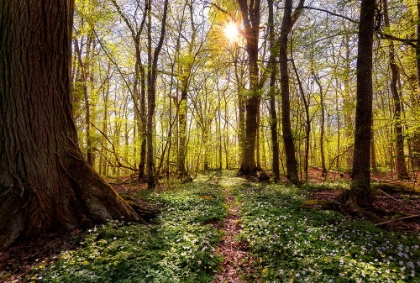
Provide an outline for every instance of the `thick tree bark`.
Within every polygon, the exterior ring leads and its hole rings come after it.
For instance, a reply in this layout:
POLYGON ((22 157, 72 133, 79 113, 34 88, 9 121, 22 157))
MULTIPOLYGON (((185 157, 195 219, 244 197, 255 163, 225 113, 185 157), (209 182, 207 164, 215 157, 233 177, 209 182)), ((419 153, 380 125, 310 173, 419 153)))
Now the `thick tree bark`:
POLYGON ((292 13, 292 8, 293 0, 286 0, 285 3, 283 20, 281 25, 280 46, 279 55, 280 53, 280 80, 281 86, 282 108, 282 127, 284 144, 286 155, 286 166, 288 179, 293 183, 298 183, 299 181, 295 151, 292 130, 291 131, 290 108, 289 74, 288 67, 288 36, 301 12, 305 0, 301 0, 296 10, 292 13))
POLYGON ((372 104, 373 93, 372 84, 372 57, 374 24, 375 0, 362 0, 360 15, 359 31, 358 36, 359 40, 358 45, 357 72, 357 90, 356 113, 356 124, 352 179, 349 201, 363 207, 369 207, 372 205, 373 197, 370 185, 370 148, 371 136, 372 104))
POLYGON ((85 228, 95 223, 103 223, 108 219, 140 220, 138 214, 108 185, 91 169, 83 158, 77 142, 76 130, 73 122, 70 95, 70 67, 72 19, 74 4, 72 0, 30 0, 26 1, 0 1, 0 75, 0 242, 0 248, 6 248, 19 241, 34 237, 46 231, 85 228))

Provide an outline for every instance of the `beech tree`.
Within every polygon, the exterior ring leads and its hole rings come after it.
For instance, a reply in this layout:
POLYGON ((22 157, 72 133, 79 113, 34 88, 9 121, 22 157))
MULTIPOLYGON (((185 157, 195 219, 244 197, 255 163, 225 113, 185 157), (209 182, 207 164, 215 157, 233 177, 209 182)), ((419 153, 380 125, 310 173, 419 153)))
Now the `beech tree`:
POLYGON ((103 223, 108 219, 118 219, 123 218, 128 221, 137 221, 141 219, 138 213, 95 173, 83 158, 77 142, 77 135, 72 116, 70 70, 72 21, 74 5, 73 0, 39 0, 17 1, 6 0, 0 2, 0 41, 0 142, 0 248, 6 248, 19 241, 34 237, 46 231, 65 231, 70 229, 90 227, 94 223, 103 223))
POLYGON ((282 129, 284 144, 286 155, 286 166, 288 179, 293 183, 297 183, 299 182, 297 167, 297 161, 295 155, 295 149, 291 127, 290 114, 290 97, 289 82, 288 59, 288 40, 289 34, 301 13, 304 2, 304 0, 300 0, 298 6, 292 14, 292 8, 293 0, 285 0, 284 14, 281 28, 279 56, 280 60, 280 76, 281 90, 282 112, 282 129))
POLYGON ((257 168, 255 155, 258 124, 258 115, 261 98, 259 92, 260 89, 258 77, 259 73, 258 60, 258 49, 260 22, 260 0, 255 1, 239 0, 238 1, 242 14, 243 20, 243 32, 246 42, 246 49, 248 56, 249 80, 249 92, 245 99, 245 137, 242 160, 242 164, 240 169, 241 173, 246 175, 254 172, 257 168))
POLYGON ((359 28, 358 56, 357 61, 357 82, 356 123, 353 165, 351 191, 350 189, 348 203, 351 205, 359 205, 363 207, 368 207, 372 205, 373 195, 370 186, 370 144, 371 136, 372 104, 373 93, 372 80, 372 63, 373 41, 375 5, 375 0, 362 0, 361 6, 359 28))

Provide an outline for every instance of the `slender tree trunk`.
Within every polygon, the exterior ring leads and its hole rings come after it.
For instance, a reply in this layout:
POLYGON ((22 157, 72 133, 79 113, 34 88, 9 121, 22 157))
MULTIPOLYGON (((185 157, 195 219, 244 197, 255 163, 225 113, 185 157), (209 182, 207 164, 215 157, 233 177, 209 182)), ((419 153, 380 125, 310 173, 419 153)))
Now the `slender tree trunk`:
POLYGON ((294 24, 301 13, 304 0, 301 0, 296 11, 292 14, 292 8, 293 0, 285 0, 284 14, 281 27, 280 44, 279 54, 280 56, 280 80, 281 86, 282 108, 282 127, 284 143, 286 155, 287 178, 293 183, 298 183, 299 181, 293 136, 291 128, 290 111, 290 99, 289 82, 288 59, 288 36, 292 29, 294 24))
MULTIPOLYGON (((413 140, 412 149, 413 147, 413 169, 420 169, 420 130, 417 126, 417 130, 414 135, 413 140)), ((419 41, 417 41, 416 48, 416 60, 417 82, 417 87, 418 85, 417 94, 417 99, 415 99, 415 103, 416 102, 414 106, 417 111, 420 111, 420 43, 419 41)), ((418 0, 417 3, 417 31, 416 29, 417 36, 417 40, 418 40, 420 39, 420 1, 418 0)))
POLYGON ((91 55, 91 50, 93 42, 93 38, 91 34, 88 34, 86 45, 86 49, 85 60, 83 60, 83 56, 77 40, 74 43, 74 49, 77 56, 78 62, 78 76, 75 82, 74 91, 78 92, 82 92, 85 106, 85 124, 86 146, 86 155, 87 161, 90 166, 93 166, 94 155, 93 150, 91 134, 91 109, 89 93, 88 86, 88 81, 90 65, 91 55))
POLYGON ((240 151, 239 153, 242 159, 245 149, 245 109, 244 92, 244 88, 242 80, 242 73, 239 73, 238 62, 238 57, 236 52, 235 54, 234 63, 235 73, 238 89, 237 88, 238 96, 238 122, 239 126, 238 133, 239 147, 240 151))
POLYGON ((320 146, 321 162, 322 170, 322 174, 326 176, 327 172, 325 158, 324 144, 325 130, 325 118, 324 95, 322 86, 320 81, 318 75, 313 72, 313 74, 315 81, 319 88, 320 102, 321 119, 320 146))
POLYGON ((149 29, 148 33, 149 49, 149 60, 148 83, 148 96, 147 133, 147 160, 148 182, 148 188, 154 188, 156 184, 155 172, 154 151, 153 143, 154 123, 153 123, 156 104, 156 91, 157 69, 158 58, 163 44, 165 34, 166 26, 166 21, 168 5, 168 0, 165 0, 164 4, 163 13, 163 17, 161 25, 161 30, 160 34, 159 41, 153 53, 153 60, 151 53, 151 19, 149 13, 149 29))
POLYGON ((47 231, 86 228, 95 223, 104 223, 108 219, 120 219, 124 217, 129 221, 140 219, 136 212, 108 185, 95 173, 83 158, 77 142, 76 130, 73 122, 70 95, 70 66, 73 1, 40 0, 35 1, 0 1, 0 19, 6 19, 0 26, 0 32, 3 36, 0 48, 0 125, 0 223, 0 248, 6 248, 21 240, 26 240, 47 231))
MULTIPOLYGON (((390 87, 393 99, 394 105, 394 128, 396 136, 396 168, 398 179, 409 179, 405 160, 404 147, 404 140, 402 120, 402 112, 400 92, 398 90, 398 83, 400 80, 400 76, 399 69, 396 63, 395 56, 395 50, 394 45, 392 39, 389 43, 389 61, 391 72, 391 76, 390 87)), ((384 19, 385 28, 389 28, 390 24, 388 12, 388 0, 382 0, 383 5, 383 9, 384 19)))
POLYGON ((145 1, 144 5, 145 5, 143 18, 137 31, 134 26, 115 0, 111 0, 118 13, 122 18, 130 31, 132 40, 133 40, 135 52, 135 61, 134 65, 135 69, 134 73, 133 90, 133 98, 136 114, 138 121, 137 123, 139 131, 140 143, 140 155, 138 180, 144 180, 145 171, 147 138, 146 127, 147 122, 146 105, 146 72, 141 59, 141 53, 140 36, 143 30, 150 8, 150 1, 145 1))
POLYGON ((181 93, 181 98, 179 104, 179 110, 178 114, 179 128, 178 126, 179 131, 178 136, 179 140, 178 157, 178 174, 180 179, 188 179, 188 175, 187 170, 185 164, 186 160, 187 148, 187 95, 187 88, 183 86, 181 93))
POLYGON ((353 144, 353 132, 354 132, 352 120, 354 107, 353 105, 354 97, 352 96, 351 81, 350 73, 351 67, 351 62, 350 37, 350 31, 347 31, 345 37, 345 70, 346 68, 344 79, 344 114, 346 147, 351 148, 346 155, 346 169, 350 172, 353 165, 353 157, 354 153, 353 144))
POLYGON ((349 196, 349 202, 358 204, 363 207, 368 207, 372 206, 373 196, 370 186, 370 148, 371 136, 372 104, 373 93, 372 82, 372 60, 373 38, 374 26, 375 0, 362 0, 361 6, 359 28, 358 38, 357 79, 356 124, 355 136, 354 157, 351 188, 349 196))
POLYGON ((270 55, 269 63, 270 71, 269 94, 270 116, 270 128, 271 132, 272 152, 272 164, 273 178, 276 183, 280 180, 279 155, 278 126, 277 127, 278 121, 276 107, 276 93, 275 89, 276 89, 275 83, 277 78, 277 68, 275 62, 275 60, 278 54, 278 47, 275 43, 274 28, 274 21, 273 0, 268 0, 269 12, 268 24, 269 24, 270 55))
POLYGON ((305 112, 305 145, 304 152, 305 150, 304 164, 305 180, 307 181, 309 177, 308 173, 309 163, 309 154, 310 142, 311 122, 309 108, 310 101, 310 97, 309 95, 307 100, 300 78, 300 77, 295 64, 293 58, 291 60, 292 66, 294 70, 298 84, 300 93, 301 95, 304 106, 305 112))

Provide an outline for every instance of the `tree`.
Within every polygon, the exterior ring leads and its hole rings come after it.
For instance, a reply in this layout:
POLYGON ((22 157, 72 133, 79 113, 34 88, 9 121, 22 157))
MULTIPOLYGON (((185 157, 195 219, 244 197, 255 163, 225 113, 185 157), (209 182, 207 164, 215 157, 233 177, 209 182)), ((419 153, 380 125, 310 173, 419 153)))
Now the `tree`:
POLYGON ((0 1, 0 17, 2 21, 0 28, 0 74, 0 170, 0 248, 6 248, 19 241, 36 236, 46 231, 64 231, 69 229, 90 227, 93 223, 104 223, 108 219, 119 219, 124 217, 126 221, 137 221, 141 219, 131 206, 126 203, 117 193, 96 174, 83 158, 77 142, 76 130, 72 119, 70 69, 72 20, 74 5, 72 0, 31 0, 27 1, 0 1))
POLYGON ((275 42, 274 29, 274 21, 273 0, 268 0, 269 10, 268 22, 269 26, 270 55, 269 59, 270 75, 270 81, 269 83, 270 87, 269 91, 270 117, 270 126, 271 132, 272 152, 273 155, 272 160, 272 166, 274 181, 277 182, 280 180, 279 155, 279 148, 277 126, 277 118, 275 93, 275 84, 277 77, 277 67, 275 63, 275 60, 278 54, 278 47, 275 42))
POLYGON ((282 127, 284 143, 286 155, 286 165, 288 178, 292 183, 296 183, 299 181, 297 167, 297 161, 295 155, 295 150, 291 128, 290 113, 290 99, 289 82, 288 59, 288 36, 302 11, 304 0, 300 0, 298 6, 292 14, 292 8, 293 0, 286 0, 285 3, 283 20, 281 25, 280 44, 279 54, 280 56, 280 73, 282 112, 282 127))
MULTIPOLYGON (((394 125, 396 137, 396 169, 399 179, 409 179, 407 170, 406 166, 404 150, 404 140, 402 120, 402 108, 401 95, 398 89, 398 83, 400 83, 400 72, 395 57, 395 50, 393 41, 389 41, 389 63, 391 71, 391 76, 390 87, 393 99, 394 105, 394 125)), ((385 28, 389 29, 390 25, 390 21, 388 13, 388 0, 382 0, 383 5, 383 9, 384 19, 385 28)))
POLYGON ((370 146, 371 136, 372 104, 373 93, 372 82, 372 59, 375 6, 375 0, 362 0, 361 4, 359 28, 358 37, 359 37, 358 46, 357 69, 357 75, 356 122, 354 152, 351 189, 349 193, 348 200, 349 204, 356 205, 363 207, 368 207, 372 206, 373 196, 370 186, 370 146))
MULTIPOLYGON (((139 24, 136 22, 132 23, 127 15, 122 10, 120 6, 115 0, 111 0, 111 1, 117 10, 118 14, 121 16, 130 32, 131 37, 133 41, 135 54, 134 73, 133 86, 132 84, 133 91, 130 91, 133 97, 138 124, 140 135, 141 146, 140 147, 139 176, 138 174, 139 181, 144 179, 146 152, 146 141, 147 137, 145 128, 146 126, 146 89, 145 68, 141 60, 141 43, 140 39, 146 20, 146 15, 150 9, 150 3, 146 1, 144 9, 144 13, 139 26, 137 30, 135 27, 139 24)), ((131 18, 136 19, 136 16, 131 18)))
POLYGON ((248 56, 249 80, 249 92, 246 97, 245 102, 245 137, 242 160, 242 163, 240 171, 244 174, 251 174, 257 169, 255 156, 257 132, 258 126, 258 115, 260 103, 259 82, 258 78, 259 72, 258 61, 258 49, 260 22, 260 0, 255 1, 241 0, 237 0, 242 13, 243 21, 243 32, 246 42, 246 49, 248 56))
POLYGON ((155 167, 153 148, 153 138, 154 126, 153 122, 156 104, 156 92, 157 70, 157 65, 160 52, 161 51, 164 39, 166 27, 166 21, 168 6, 168 0, 165 0, 164 4, 162 21, 159 39, 157 45, 154 50, 152 55, 152 45, 151 12, 149 8, 149 12, 148 17, 149 19, 148 26, 148 64, 147 81, 148 87, 147 96, 148 100, 147 119, 147 125, 146 129, 147 137, 147 160, 148 182, 148 188, 154 188, 156 184, 156 179, 154 175, 155 167))

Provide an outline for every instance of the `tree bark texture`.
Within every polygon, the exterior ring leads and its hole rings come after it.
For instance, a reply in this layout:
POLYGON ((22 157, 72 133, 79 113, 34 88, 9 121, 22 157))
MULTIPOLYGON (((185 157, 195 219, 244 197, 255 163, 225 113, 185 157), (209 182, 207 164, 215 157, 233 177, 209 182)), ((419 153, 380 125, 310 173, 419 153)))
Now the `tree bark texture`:
MULTIPOLYGON (((147 131, 147 160, 148 182, 148 188, 154 188, 158 179, 155 176, 155 171, 154 150, 153 146, 154 120, 154 116, 156 104, 156 91, 157 69, 158 58, 162 47, 165 34, 166 26, 166 21, 168 5, 168 0, 165 0, 163 12, 163 16, 162 23, 159 40, 157 45, 153 53, 153 59, 151 52, 151 25, 152 25, 150 17, 151 14, 149 14, 149 25, 148 37, 149 51, 148 49, 149 57, 148 88, 148 98, 147 131)), ((152 11, 149 9, 149 13, 152 11)))
MULTIPOLYGON (((417 127, 417 132, 416 130, 413 139, 413 166, 416 170, 420 169, 420 127, 417 127)), ((420 109, 420 42, 417 40, 416 47, 416 59, 417 81, 417 98, 415 101, 417 102, 415 106, 418 112, 420 109)), ((420 0, 418 0, 417 3, 417 28, 416 32, 418 40, 420 39, 420 0)))
POLYGON ((274 28, 274 15, 273 6, 274 8, 273 0, 268 0, 269 15, 268 19, 269 29, 270 51, 269 63, 270 71, 270 81, 269 83, 270 87, 269 92, 270 96, 269 100, 270 120, 271 140, 272 144, 272 163, 273 177, 275 182, 278 182, 280 179, 279 151, 278 132, 278 123, 276 107, 276 96, 275 98, 276 90, 275 84, 277 77, 277 68, 275 62, 275 60, 278 55, 278 47, 275 43, 274 28))
POLYGON ((370 186, 370 148, 371 136, 372 104, 373 93, 372 82, 372 51, 374 26, 375 0, 362 0, 361 6, 358 38, 357 79, 356 119, 355 138, 352 179, 350 195, 350 199, 354 202, 363 207, 368 207, 372 205, 372 194, 370 186))
POLYGON ((260 0, 254 1, 242 0, 238 0, 239 5, 243 16, 244 34, 247 43, 246 46, 248 57, 249 77, 250 81, 249 91, 246 96, 245 103, 245 136, 242 160, 241 171, 242 174, 252 174, 257 168, 255 153, 256 153, 256 147, 258 124, 258 114, 260 103, 259 82, 258 78, 259 74, 258 59, 258 47, 260 23, 260 0))
POLYGON ((292 131, 291 127, 290 110, 289 72, 288 69, 288 36, 301 12, 304 0, 301 0, 296 11, 292 14, 292 8, 293 0, 286 0, 285 3, 283 20, 281 25, 280 44, 279 56, 280 58, 280 73, 282 112, 282 129, 286 158, 287 178, 293 183, 298 183, 299 181, 296 156, 295 155, 295 151, 292 131))
MULTIPOLYGON (((395 50, 394 46, 393 41, 389 41, 389 61, 391 72, 391 77, 390 86, 394 104, 394 127, 396 138, 396 168, 398 179, 409 179, 405 160, 404 145, 404 140, 402 120, 402 109, 400 93, 398 89, 398 82, 400 81, 400 77, 399 68, 396 62, 395 57, 395 50)), ((390 28, 390 22, 388 12, 388 0, 383 0, 383 12, 384 16, 385 28, 390 28)))
POLYGON ((34 237, 44 232, 88 227, 94 223, 103 223, 108 219, 119 219, 123 217, 128 221, 141 219, 136 212, 108 185, 95 173, 83 158, 77 142, 76 130, 73 122, 70 96, 71 86, 70 77, 72 17, 74 4, 72 0, 30 0, 26 1, 0 1, 0 173, 0 248, 6 248, 19 241, 34 237))

